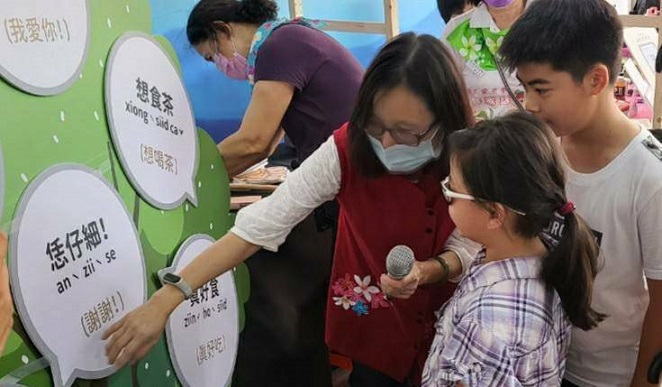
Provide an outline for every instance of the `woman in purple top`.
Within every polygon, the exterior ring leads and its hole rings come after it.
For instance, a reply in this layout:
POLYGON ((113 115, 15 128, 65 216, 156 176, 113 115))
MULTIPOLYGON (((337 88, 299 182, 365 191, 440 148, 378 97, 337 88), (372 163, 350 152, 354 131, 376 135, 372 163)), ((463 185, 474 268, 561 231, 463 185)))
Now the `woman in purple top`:
MULTIPOLYGON (((317 29, 314 22, 303 19, 277 20, 277 4, 270 0, 201 0, 190 13, 186 33, 190 43, 203 58, 214 63, 228 77, 249 82, 253 89, 252 96, 238 131, 217 145, 229 175, 233 176, 269 156, 286 133, 296 150, 298 161, 302 161, 315 151, 338 127, 349 120, 363 75, 363 69, 350 52, 331 37, 317 29)), ((245 304, 246 324, 241 334, 233 382, 234 386, 268 385, 273 386, 331 386, 327 351, 324 341, 324 309, 333 253, 337 207, 328 202, 315 212, 315 221, 311 218, 296 227, 277 254, 261 250, 246 262, 251 276, 251 299, 245 304), (309 262, 313 256, 319 264, 311 268, 309 262)))
POLYGON ((264 159, 280 141, 284 131, 291 140, 301 161, 313 152, 332 132, 349 119, 363 74, 363 69, 351 53, 331 37, 317 29, 314 22, 303 19, 277 20, 277 4, 270 0, 201 0, 190 13, 187 28, 188 40, 202 57, 217 64, 218 68, 229 77, 248 81, 254 87, 251 99, 238 131, 221 142, 218 147, 231 177, 264 159))

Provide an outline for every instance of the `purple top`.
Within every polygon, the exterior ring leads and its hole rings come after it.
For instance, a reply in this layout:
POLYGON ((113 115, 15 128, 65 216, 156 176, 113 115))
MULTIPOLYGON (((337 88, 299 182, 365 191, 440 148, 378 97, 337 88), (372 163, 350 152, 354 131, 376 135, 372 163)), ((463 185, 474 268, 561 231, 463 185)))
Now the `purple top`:
POLYGON ((460 283, 454 295, 441 310, 442 314, 436 325, 436 334, 425 365, 423 377, 423 386, 455 386, 459 380, 469 387, 480 386, 559 386, 565 369, 565 360, 570 340, 571 326, 562 307, 560 298, 554 290, 547 288, 540 278, 540 257, 517 257, 494 262, 483 263, 485 251, 481 251, 466 276, 460 283))
POLYGON ((255 82, 264 81, 281 81, 293 85, 295 90, 292 100, 283 118, 281 125, 297 150, 297 157, 302 161, 318 148, 330 135, 336 129, 349 120, 363 76, 363 68, 347 49, 324 32, 303 25, 287 24, 274 30, 261 47, 257 56, 255 74, 255 82))

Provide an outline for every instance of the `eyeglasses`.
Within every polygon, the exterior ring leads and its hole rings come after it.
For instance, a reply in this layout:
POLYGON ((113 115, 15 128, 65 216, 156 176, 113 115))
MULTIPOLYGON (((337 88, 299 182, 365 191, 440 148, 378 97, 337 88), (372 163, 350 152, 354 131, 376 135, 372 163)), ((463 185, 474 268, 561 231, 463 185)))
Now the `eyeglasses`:
MULTIPOLYGON (((448 204, 452 204, 451 203, 453 199, 459 199, 472 201, 483 202, 489 202, 489 201, 482 199, 477 198, 471 195, 467 194, 460 193, 452 191, 449 187, 449 177, 447 177, 441 182, 442 192, 444 197, 448 204)), ((503 204, 501 204, 505 207, 515 213, 521 216, 526 216, 526 213, 512 208, 503 204)))
POLYGON ((391 136, 397 143, 412 146, 418 146, 425 137, 426 137, 431 133, 437 134, 436 133, 440 126, 434 125, 421 133, 414 133, 407 131, 401 130, 389 129, 374 123, 368 123, 365 128, 365 132, 369 135, 377 139, 381 139, 381 138, 387 130, 391 136))

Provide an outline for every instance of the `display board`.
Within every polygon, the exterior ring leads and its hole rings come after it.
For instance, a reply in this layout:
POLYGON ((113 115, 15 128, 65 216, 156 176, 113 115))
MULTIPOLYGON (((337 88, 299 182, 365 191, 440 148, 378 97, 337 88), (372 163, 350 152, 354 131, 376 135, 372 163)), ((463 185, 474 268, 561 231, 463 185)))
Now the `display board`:
MULTIPOLYGON (((160 286, 154 275, 159 269, 172 266, 178 252, 191 236, 205 234, 208 242, 224 235, 230 227, 228 178, 216 145, 206 132, 195 126, 192 110, 181 77, 178 57, 167 39, 152 35, 150 0, 0 0, 0 99, 5 107, 0 132, 0 230, 9 233, 8 266, 16 310, 14 327, 0 359, 0 386, 182 386, 170 355, 178 344, 168 345, 165 333, 150 353, 135 364, 117 371, 106 362, 101 335, 108 327, 146 299, 160 286)), ((227 329, 224 337, 235 337, 243 325, 243 305, 248 296, 248 273, 242 265, 223 279, 222 294, 229 308, 232 290, 236 292, 233 313, 234 331, 227 329)), ((225 359, 226 374, 234 363, 225 359)))

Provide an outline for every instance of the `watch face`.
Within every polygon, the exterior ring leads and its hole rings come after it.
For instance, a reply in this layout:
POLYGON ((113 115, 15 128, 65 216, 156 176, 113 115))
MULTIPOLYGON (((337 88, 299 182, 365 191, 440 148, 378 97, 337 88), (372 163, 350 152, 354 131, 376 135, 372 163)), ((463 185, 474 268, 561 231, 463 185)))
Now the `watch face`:
POLYGON ((179 282, 181 278, 177 275, 172 273, 167 273, 163 276, 163 280, 166 282, 171 283, 175 283, 179 282))

